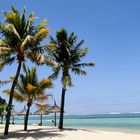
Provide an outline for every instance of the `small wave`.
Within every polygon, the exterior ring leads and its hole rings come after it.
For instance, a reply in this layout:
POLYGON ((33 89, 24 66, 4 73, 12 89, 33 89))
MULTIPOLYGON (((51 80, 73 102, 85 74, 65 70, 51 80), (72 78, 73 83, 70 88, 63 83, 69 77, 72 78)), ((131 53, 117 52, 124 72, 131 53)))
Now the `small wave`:
POLYGON ((112 113, 108 113, 111 114, 122 114, 119 112, 110 112, 112 113))
POLYGON ((23 120, 23 118, 18 118, 21 120, 23 120))
POLYGON ((31 124, 35 126, 39 124, 31 124))
POLYGON ((129 112, 129 114, 140 114, 140 112, 129 112))
POLYGON ((44 120, 44 122, 52 122, 52 120, 44 120))

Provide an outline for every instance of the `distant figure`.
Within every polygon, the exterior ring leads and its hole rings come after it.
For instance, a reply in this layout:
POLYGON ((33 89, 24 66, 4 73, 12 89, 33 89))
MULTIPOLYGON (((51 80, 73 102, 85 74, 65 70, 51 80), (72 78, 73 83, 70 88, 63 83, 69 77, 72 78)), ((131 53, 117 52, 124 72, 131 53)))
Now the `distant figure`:
POLYGON ((55 124, 54 120, 52 120, 52 123, 55 124))
POLYGON ((41 123, 37 124, 41 126, 42 124, 41 123))
POLYGON ((1 124, 3 124, 3 116, 1 116, 1 124))

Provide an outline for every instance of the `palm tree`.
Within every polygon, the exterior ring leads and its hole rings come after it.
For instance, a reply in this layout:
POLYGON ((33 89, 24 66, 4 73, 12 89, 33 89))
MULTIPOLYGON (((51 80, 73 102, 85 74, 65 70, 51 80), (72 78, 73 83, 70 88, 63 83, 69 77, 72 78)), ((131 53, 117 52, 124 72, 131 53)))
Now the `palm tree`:
POLYGON ((53 69, 54 72, 53 73, 49 78, 53 79, 57 79, 59 74, 60 74, 60 71, 62 71, 62 79, 61 77, 62 85, 61 104, 60 120, 59 124, 59 128, 62 129, 63 129, 63 116, 64 110, 65 94, 67 87, 68 86, 72 86, 72 79, 70 73, 73 73, 79 75, 86 75, 87 73, 82 68, 91 66, 95 66, 94 65, 93 63, 81 63, 82 58, 85 57, 88 51, 88 48, 80 48, 82 44, 83 46, 84 40, 82 40, 78 43, 76 43, 77 39, 77 37, 73 31, 69 36, 65 29, 61 29, 56 32, 56 39, 55 39, 52 37, 50 37, 50 44, 55 44, 56 47, 57 45, 56 49, 52 50, 48 47, 48 51, 49 55, 53 57, 57 64, 53 69))
MULTIPOLYGON (((27 130, 28 120, 29 113, 30 111, 30 107, 31 107, 33 103, 47 100, 49 95, 45 94, 45 89, 50 88, 52 88, 53 85, 51 81, 47 79, 42 79, 40 82, 38 79, 36 71, 36 68, 32 68, 30 71, 29 67, 27 70, 25 66, 24 68, 25 74, 26 75, 20 74, 20 78, 18 82, 14 91, 14 99, 19 102, 26 102, 27 104, 27 113, 25 119, 24 126, 24 130, 27 130)), ((10 90, 5 90, 4 93, 9 95, 10 94, 10 90)))
POLYGON ((0 38, 0 70, 2 70, 6 65, 10 65, 16 61, 18 65, 17 69, 16 74, 11 87, 9 100, 7 110, 6 122, 4 135, 8 135, 9 124, 11 111, 12 107, 13 95, 15 87, 17 83, 17 82, 23 62, 26 62, 26 59, 30 59, 33 62, 39 63, 43 61, 44 59, 43 54, 42 56, 43 51, 43 47, 40 46, 40 42, 44 40, 48 34, 48 28, 46 28, 46 20, 41 21, 37 26, 33 25, 33 24, 36 19, 36 17, 34 17, 32 13, 30 14, 28 18, 26 18, 26 10, 24 7, 24 11, 20 16, 20 13, 13 6, 11 12, 4 12, 5 19, 6 19, 4 23, 0 23, 0 33, 2 34, 2 38, 0 38))

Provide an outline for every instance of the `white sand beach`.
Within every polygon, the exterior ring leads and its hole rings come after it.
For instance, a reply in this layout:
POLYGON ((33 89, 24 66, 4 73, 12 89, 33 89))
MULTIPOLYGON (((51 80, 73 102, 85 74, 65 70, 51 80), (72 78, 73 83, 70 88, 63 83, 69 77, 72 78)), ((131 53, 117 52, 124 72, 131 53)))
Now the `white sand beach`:
POLYGON ((134 134, 123 132, 119 132, 101 131, 94 130, 76 129, 72 129, 72 128, 61 131, 58 129, 53 127, 43 126, 28 126, 28 130, 27 132, 23 131, 23 125, 10 125, 10 132, 8 136, 3 136, 4 126, 5 125, 0 125, 0 140, 21 140, 140 140, 140 134, 134 134))

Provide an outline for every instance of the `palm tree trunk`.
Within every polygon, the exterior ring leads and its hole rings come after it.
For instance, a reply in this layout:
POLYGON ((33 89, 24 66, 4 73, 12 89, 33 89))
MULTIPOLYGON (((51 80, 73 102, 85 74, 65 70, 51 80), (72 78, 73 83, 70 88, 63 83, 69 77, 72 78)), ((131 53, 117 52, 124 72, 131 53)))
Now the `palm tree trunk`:
POLYGON ((28 119, 30 110, 31 104, 28 103, 27 105, 28 107, 25 119, 24 126, 24 130, 27 131, 28 119))
POLYGON ((18 79, 20 73, 21 67, 22 62, 19 62, 17 70, 16 75, 12 84, 11 90, 10 93, 9 102, 7 108, 6 122, 5 127, 4 135, 8 135, 9 126, 11 113, 12 105, 13 98, 15 86, 16 86, 18 79))
POLYGON ((65 96, 65 92, 66 90, 63 86, 62 91, 61 100, 61 104, 60 117, 59 125, 59 129, 63 129, 63 116, 64 110, 65 96))
POLYGON ((42 127, 42 115, 41 113, 40 120, 40 124, 42 127))
POLYGON ((12 117, 12 124, 14 124, 14 114, 12 117))
POLYGON ((54 113, 54 125, 56 128, 56 113, 54 113))

